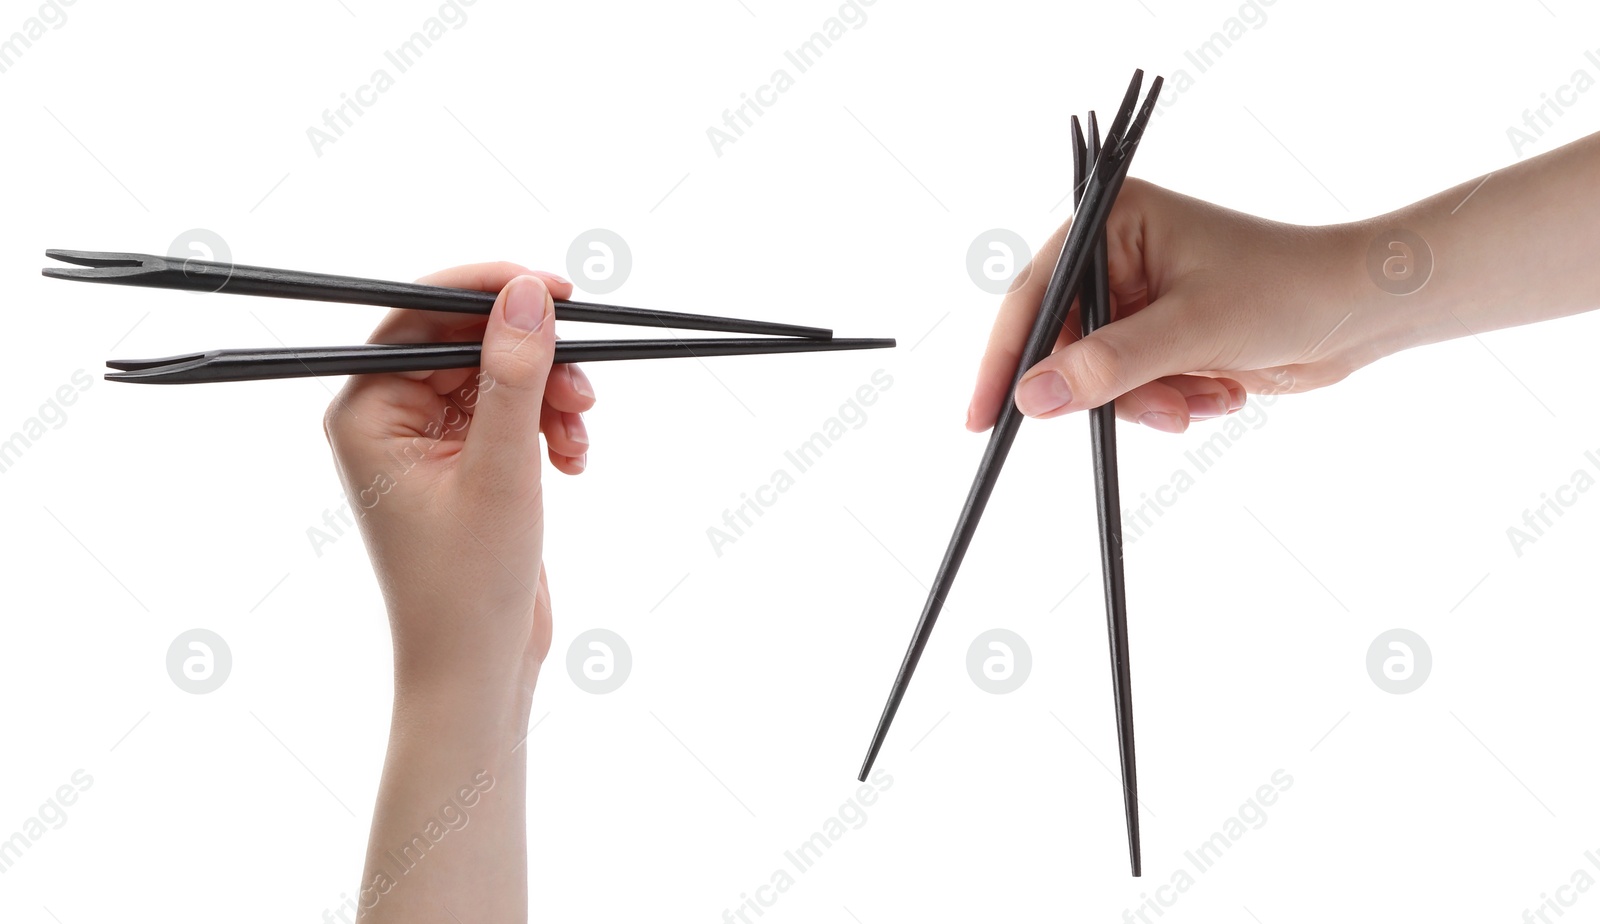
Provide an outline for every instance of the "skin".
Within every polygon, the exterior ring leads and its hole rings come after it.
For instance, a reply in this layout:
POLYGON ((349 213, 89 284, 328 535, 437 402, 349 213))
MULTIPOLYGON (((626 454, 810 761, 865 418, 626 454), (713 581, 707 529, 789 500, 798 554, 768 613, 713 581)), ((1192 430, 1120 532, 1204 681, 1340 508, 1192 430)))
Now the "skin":
MULTIPOLYGON (((328 410, 324 425, 348 496, 360 500, 362 530, 387 606, 396 657, 391 734, 359 892, 362 922, 464 921, 519 922, 527 920, 526 737, 533 690, 551 641, 551 604, 542 555, 541 433, 552 466, 571 475, 584 470, 589 445, 580 415, 594 404, 593 390, 579 369, 551 364, 555 340, 551 298, 569 298, 572 286, 558 277, 503 263, 458 267, 421 281, 501 293, 488 320, 412 311, 394 311, 373 334, 373 342, 484 340, 483 369, 353 377, 328 410), (438 822, 403 875, 395 859, 432 820, 438 822)), ((1247 392, 1302 391, 1334 383, 1372 361, 1409 347, 1591 309, 1600 286, 1600 264, 1588 254, 1600 193, 1599 134, 1368 221, 1325 227, 1290 226, 1246 215, 1129 179, 1111 215, 1107 236, 1115 321, 1084 340, 1065 333, 1051 356, 1024 374, 1015 400, 1030 416, 1057 417, 1115 400, 1118 416, 1171 432, 1242 408, 1247 392), (1368 270, 1368 248, 1389 242, 1391 227, 1419 234, 1433 255, 1434 268, 1423 287, 1402 296, 1383 289, 1368 270)), ((980 369, 967 423, 975 431, 989 428, 1009 395, 1019 353, 1067 229, 1053 235, 1004 300, 980 369)), ((324 920, 356 920, 349 907, 324 920)), ((1079 329, 1075 308, 1065 330, 1079 329)))
MULTIPOLYGON (((1240 213, 1129 178, 1107 222, 1108 265, 1115 321, 1082 340, 1075 307, 1053 354, 1024 373, 1015 394, 1018 408, 1031 417, 1055 417, 1115 401, 1117 417, 1167 432, 1182 432, 1195 420, 1222 416, 1242 408, 1247 393, 1299 392, 1332 384, 1379 358, 1415 346, 1590 310, 1600 289, 1600 263, 1592 259, 1594 216, 1600 204, 1600 135, 1594 135, 1378 217, 1348 224, 1316 227, 1288 225, 1240 213), (1394 227, 1418 234, 1433 254, 1433 273, 1419 290, 1400 296, 1377 285, 1368 267, 1368 248, 1394 227)), ((980 367, 966 424, 974 432, 990 428, 1009 394, 1020 352, 1067 232, 1065 225, 1050 238, 1004 299, 980 367)))
POLYGON ((324 425, 348 496, 360 501, 362 532, 387 605, 395 654, 394 701, 390 737, 358 899, 364 923, 527 920, 525 796, 527 725, 535 683, 552 641, 551 602, 542 560, 541 432, 553 467, 571 475, 584 471, 589 445, 580 414, 594 405, 593 389, 579 368, 551 365, 555 341, 552 298, 569 298, 572 285, 559 277, 499 263, 460 267, 423 278, 424 283, 501 292, 489 319, 416 311, 393 311, 373 334, 372 342, 484 340, 483 369, 352 377, 328 410, 324 425), (411 853, 422 858, 407 873, 395 858, 432 819, 443 836, 411 853), (394 882, 385 890, 380 873, 394 882))

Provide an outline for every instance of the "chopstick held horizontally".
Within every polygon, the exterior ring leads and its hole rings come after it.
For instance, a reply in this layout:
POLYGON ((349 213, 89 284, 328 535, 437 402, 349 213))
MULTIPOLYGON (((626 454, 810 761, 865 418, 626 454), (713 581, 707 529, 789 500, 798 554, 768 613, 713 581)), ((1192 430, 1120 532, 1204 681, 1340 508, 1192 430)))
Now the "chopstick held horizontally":
MULTIPOLYGON (((482 344, 474 341, 412 344, 368 344, 340 347, 289 347, 219 350, 147 360, 108 360, 107 365, 119 371, 105 375, 107 380, 151 384, 186 384, 464 368, 480 366, 482 344)), ((894 347, 894 339, 719 338, 715 339, 556 341, 554 360, 556 364, 624 360, 874 349, 894 347)))
MULTIPOLYGON (((140 254, 47 249, 46 256, 77 266, 44 268, 41 274, 53 278, 111 284, 391 307, 396 308, 488 315, 497 293, 410 283, 140 254)), ((722 332, 825 339, 833 335, 830 330, 789 324, 559 300, 554 303, 556 318, 562 320, 722 332)))

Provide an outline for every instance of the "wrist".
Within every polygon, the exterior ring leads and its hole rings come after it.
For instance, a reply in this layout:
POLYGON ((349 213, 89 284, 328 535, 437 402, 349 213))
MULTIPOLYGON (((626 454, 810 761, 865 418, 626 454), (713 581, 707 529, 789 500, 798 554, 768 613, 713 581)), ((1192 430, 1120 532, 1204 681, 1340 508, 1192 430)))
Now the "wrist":
POLYGON ((393 645, 395 692, 445 702, 509 703, 527 706, 541 665, 548 652, 551 627, 547 605, 536 600, 501 602, 426 601, 411 597, 403 608, 391 605, 388 612, 393 645))
POLYGON ((397 666, 394 679, 394 715, 429 724, 458 724, 464 733, 496 735, 526 730, 532 707, 532 702, 539 666, 487 669, 482 665, 455 666, 431 662, 426 665, 397 666))
POLYGON ((440 748, 487 759, 508 757, 527 734, 531 709, 531 695, 523 695, 521 691, 489 690, 458 685, 404 685, 397 679, 393 702, 391 738, 426 742, 429 749, 440 748))
POLYGON ((1325 314, 1339 325, 1337 335, 1329 337, 1325 348, 1330 358, 1345 374, 1392 354, 1436 339, 1440 322, 1433 312, 1435 301, 1427 291, 1433 268, 1431 250, 1404 222, 1404 215, 1388 214, 1349 223, 1324 227, 1320 245, 1329 256, 1328 274, 1322 286, 1325 314))

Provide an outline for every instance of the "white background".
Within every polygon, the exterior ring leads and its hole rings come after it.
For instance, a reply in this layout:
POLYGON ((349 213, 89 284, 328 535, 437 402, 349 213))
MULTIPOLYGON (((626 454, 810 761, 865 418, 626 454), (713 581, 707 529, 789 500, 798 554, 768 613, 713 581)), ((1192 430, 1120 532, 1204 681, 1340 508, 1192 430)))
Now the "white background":
MULTIPOLYGON (((1576 0, 1509 2, 1492 9, 1441 3, 1277 3, 1203 74, 1184 58, 1240 10, 1236 2, 878 3, 720 157, 705 136, 839 8, 832 0, 539 5, 483 0, 319 157, 305 134, 439 9, 433 1, 311 0, 254 5, 80 1, 0 77, 7 180, 0 253, 9 317, 0 437, 22 427, 81 368, 94 383, 2 476, 5 671, 0 676, 0 839, 15 833, 81 767, 94 783, 0 880, 0 918, 10 922, 316 920, 355 888, 387 730, 390 661, 382 604, 354 532, 315 552, 306 532, 342 502, 319 424, 333 380, 148 389, 99 381, 103 359, 227 346, 360 343, 382 310, 67 284, 39 277, 45 247, 163 252, 187 228, 215 230, 240 262, 395 278, 502 257, 560 272, 579 232, 608 227, 631 244, 633 271, 611 302, 832 325, 843 336, 898 336, 897 351, 594 366, 593 461, 581 479, 546 473, 557 640, 535 700, 529 824, 533 905, 540 920, 719 922, 852 796, 861 757, 985 440, 961 429, 975 363, 998 301, 968 279, 965 252, 980 231, 1008 227, 1036 244, 1069 214, 1068 114, 1115 107, 1133 67, 1195 79, 1152 124, 1133 172, 1156 183, 1279 220, 1321 224, 1374 215, 1595 130, 1600 93, 1585 93, 1536 143, 1515 152, 1506 131, 1589 62, 1596 13, 1576 0), (744 536, 717 556, 705 534, 881 368, 893 386, 744 536), (626 638, 634 673, 615 694, 582 693, 564 671, 571 639, 595 626, 626 638), (193 626, 226 638, 234 670, 216 693, 191 696, 167 678, 166 647, 193 626)), ((1161 921, 1519 920, 1600 852, 1593 768, 1594 549, 1600 538, 1600 494, 1587 494, 1518 556, 1506 532, 1600 450, 1589 369, 1600 318, 1581 317, 1393 356, 1327 391, 1256 403, 1250 428, 1127 552, 1146 878, 1127 877, 1085 419, 1027 423, 879 763, 894 784, 762 921, 1120 920, 1183 868, 1196 878, 1161 921), (1034 671, 1017 693, 982 693, 965 672, 967 646, 995 626, 1026 638, 1034 671), (1368 644, 1395 626, 1427 639, 1434 671, 1414 694, 1386 694, 1366 674, 1368 644), (1207 873, 1185 860, 1281 768, 1294 783, 1207 873)), ((1121 426, 1124 504, 1167 482, 1216 425, 1175 437, 1121 426)), ((36 0, 5 0, 0 36, 37 14, 36 0)), ((1600 913, 1600 892, 1568 892, 1584 920, 1600 913)))

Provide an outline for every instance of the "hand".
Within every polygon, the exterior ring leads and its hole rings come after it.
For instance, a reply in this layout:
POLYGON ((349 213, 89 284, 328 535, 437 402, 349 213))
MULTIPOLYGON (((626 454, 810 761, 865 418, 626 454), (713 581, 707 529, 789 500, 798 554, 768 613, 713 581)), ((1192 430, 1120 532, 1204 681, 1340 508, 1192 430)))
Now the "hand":
POLYGON ((393 311, 372 335, 375 342, 483 341, 482 370, 465 369, 352 377, 327 411, 324 425, 387 603, 395 655, 395 687, 390 739, 357 897, 340 909, 341 921, 352 911, 368 924, 438 920, 519 921, 527 920, 526 803, 528 721, 534 684, 551 642, 551 604, 542 558, 541 430, 554 467, 571 475, 584 471, 588 442, 580 414, 594 404, 592 389, 581 371, 569 364, 552 369, 555 341, 552 297, 570 297, 571 285, 558 277, 503 263, 460 267, 423 278, 424 283, 500 292, 488 319, 415 311, 393 311))
MULTIPOLYGON (((1366 278, 1354 271, 1363 265, 1365 244, 1355 226, 1303 227, 1276 223, 1232 211, 1131 178, 1125 182, 1106 227, 1113 322, 1082 340, 1078 308, 1073 308, 1054 353, 1026 373, 1017 389, 1017 407, 1029 416, 1049 418, 1115 401, 1117 417, 1168 432, 1183 432, 1192 420, 1224 416, 1243 407, 1247 393, 1302 391, 1336 382, 1380 353, 1353 334, 1369 328, 1350 316, 1364 309, 1366 278)), ((993 425, 1008 394, 1021 350, 1069 228, 1063 225, 1041 249, 1004 298, 981 366, 967 421, 968 429, 982 431, 993 425)))
POLYGON ((394 642, 397 686, 505 691, 529 693, 551 642, 550 597, 541 562, 543 524, 538 434, 544 432, 552 465, 570 475, 583 471, 589 447, 581 413, 594 405, 593 390, 581 370, 569 364, 551 368, 555 339, 551 297, 569 298, 572 285, 559 277, 500 262, 460 267, 422 278, 423 283, 501 292, 490 317, 394 310, 375 330, 372 342, 484 341, 482 368, 352 377, 327 410, 325 428, 387 603, 394 642))

